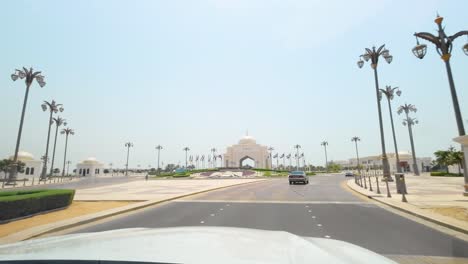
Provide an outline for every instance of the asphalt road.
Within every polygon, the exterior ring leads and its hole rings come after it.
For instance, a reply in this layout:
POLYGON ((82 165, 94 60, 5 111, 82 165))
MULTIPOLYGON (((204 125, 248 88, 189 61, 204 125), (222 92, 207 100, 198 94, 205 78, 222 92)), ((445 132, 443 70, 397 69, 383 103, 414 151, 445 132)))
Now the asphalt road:
POLYGON ((90 226, 74 231, 75 233, 90 232, 136 227, 144 227, 207 226, 225 226, 287 231, 301 236, 324 237, 347 241, 385 255, 416 255, 468 257, 468 243, 391 212, 358 197, 343 188, 341 184, 344 179, 343 175, 311 176, 309 185, 289 185, 286 179, 272 180, 218 190, 163 204, 159 206, 90 226))

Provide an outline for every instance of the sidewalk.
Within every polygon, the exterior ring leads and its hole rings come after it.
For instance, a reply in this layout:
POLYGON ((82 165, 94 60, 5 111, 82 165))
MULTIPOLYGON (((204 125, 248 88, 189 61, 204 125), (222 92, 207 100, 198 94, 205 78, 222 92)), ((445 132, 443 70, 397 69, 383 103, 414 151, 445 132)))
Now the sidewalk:
MULTIPOLYGON (((151 206, 160 203, 180 198, 191 195, 228 187, 236 185, 252 183, 265 180, 263 179, 224 179, 222 180, 180 180, 136 181, 120 184, 77 190, 75 196, 74 201, 123 201, 134 202, 126 205, 95 213, 78 216, 58 221, 52 219, 49 224, 35 226, 0 238, 0 244, 12 243, 39 236, 44 234, 58 231, 99 220, 105 218, 151 206)), ((25 219, 34 223, 34 217, 25 219)), ((0 225, 0 228, 9 228, 5 225, 0 225)))
POLYGON ((379 187, 382 194, 377 194, 377 185, 374 177, 371 177, 373 191, 369 191, 369 183, 367 180, 367 189, 363 188, 356 184, 353 179, 347 181, 348 187, 372 199, 398 209, 463 233, 468 234, 468 197, 462 195, 464 181, 463 177, 434 177, 427 175, 416 176, 412 175, 405 175, 408 194, 406 196, 407 202, 402 202, 402 195, 396 192, 396 182, 389 182, 390 192, 392 197, 388 199, 385 182, 380 182, 381 177, 379 177, 379 187))

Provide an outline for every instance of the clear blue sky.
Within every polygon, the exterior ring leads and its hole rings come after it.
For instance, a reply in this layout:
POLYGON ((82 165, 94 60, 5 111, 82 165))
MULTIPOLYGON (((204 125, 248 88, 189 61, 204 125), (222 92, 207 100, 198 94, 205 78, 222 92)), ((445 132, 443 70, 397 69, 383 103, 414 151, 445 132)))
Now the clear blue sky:
MULTIPOLYGON (((70 159, 75 163, 92 155, 106 163, 112 162, 118 166, 125 164, 125 141, 132 141, 135 146, 131 151, 130 167, 156 165, 156 144, 163 144, 162 160, 166 163, 184 161, 183 146, 189 146, 194 154, 208 154, 212 146, 224 151, 226 146, 237 142, 247 129, 261 144, 270 145, 280 152, 293 152, 293 144, 302 144, 308 162, 316 165, 324 163, 322 140, 329 141, 329 158, 336 160, 354 157, 354 150, 350 137, 361 136, 361 155, 374 155, 380 152, 373 74, 368 64, 362 69, 357 68, 356 61, 365 48, 385 43, 394 57, 392 64, 380 63, 380 85, 400 86, 404 94, 393 102, 394 108, 406 102, 416 105, 419 110, 415 115, 421 122, 414 128, 416 151, 419 156, 431 156, 434 151, 457 144, 451 141, 457 132, 444 64, 430 44, 425 60, 418 60, 410 53, 416 42, 412 34, 416 31, 436 32, 433 20, 438 11, 443 17, 448 34, 468 29, 467 15, 468 1, 419 0, 415 1, 269 1, 243 0, 169 1, 2 1, 0 11, 0 31, 3 35, 0 53, 0 88, 3 113, 0 118, 0 158, 13 154, 24 92, 24 83, 11 81, 10 76, 14 69, 25 66, 43 71, 48 85, 43 88, 33 85, 29 98, 21 148, 39 157, 45 153, 48 115, 40 109, 41 101, 54 99, 65 105, 65 111, 61 114, 77 132, 70 140, 70 159)), ((452 66, 466 127, 468 116, 468 58, 461 49, 468 39, 460 37, 454 44, 452 66)), ((395 116, 397 136, 400 150, 410 150, 407 129, 401 125, 401 116, 395 116)), ((383 105, 388 153, 393 151, 387 106, 383 105)), ((58 141, 58 161, 62 163, 64 139, 62 135, 58 141)))

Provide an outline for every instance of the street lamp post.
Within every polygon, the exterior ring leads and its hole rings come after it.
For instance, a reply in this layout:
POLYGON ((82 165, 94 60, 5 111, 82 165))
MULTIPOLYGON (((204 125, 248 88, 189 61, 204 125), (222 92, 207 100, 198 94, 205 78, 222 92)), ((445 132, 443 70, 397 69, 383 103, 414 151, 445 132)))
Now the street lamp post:
MULTIPOLYGON (((438 37, 430 33, 426 32, 415 33, 417 44, 412 50, 413 54, 420 59, 424 58, 427 50, 427 45, 423 44, 419 44, 418 38, 424 39, 432 43, 436 46, 436 50, 445 64, 448 77, 449 85, 458 129, 459 136, 463 136, 466 135, 457 95, 454 82, 450 63, 450 59, 453 46, 452 43, 457 38, 464 35, 468 35, 468 30, 460 31, 451 36, 447 36, 442 25, 443 17, 438 16, 434 21, 438 27, 438 37)), ((468 195, 468 169, 464 169, 465 195, 468 195)), ((465 54, 468 55, 468 43, 462 47, 465 54)), ((463 159, 463 167, 467 168, 465 163, 465 159, 463 159)))
POLYGON ((380 92, 385 95, 386 99, 387 98, 390 116, 392 131, 393 138, 395 151, 396 163, 397 172, 401 173, 401 169, 399 156, 396 138, 394 126, 393 115, 391 105, 391 100, 393 100, 395 94, 398 96, 402 95, 401 94, 401 90, 397 87, 386 86, 386 89, 380 89, 380 92))
MULTIPOLYGON (((13 164, 16 164, 18 160, 18 155, 20 144, 22 132, 27 103, 29 92, 30 87, 33 81, 36 80, 41 88, 45 86, 44 77, 40 71, 34 72, 32 68, 28 70, 24 66, 22 70, 15 69, 15 73, 11 74, 11 78, 14 82, 19 79, 25 79, 26 89, 23 104, 19 127, 13 160, 13 164)), ((17 176, 17 166, 12 166, 10 170, 10 174, 8 178, 8 182, 15 181, 17 176)))
POLYGON ((125 176, 128 176, 128 172, 129 158, 129 153, 130 147, 131 147, 135 146, 132 144, 134 143, 129 142, 125 143, 125 147, 127 148, 127 154, 126 165, 125 176))
POLYGON ((272 152, 274 149, 274 148, 270 146, 268 149, 269 153, 269 162, 268 166, 269 164, 269 169, 272 169, 273 165, 271 164, 273 163, 272 156, 272 152))
POLYGON ((328 142, 326 141, 321 142, 321 145, 324 146, 325 155, 325 159, 326 163, 325 162, 326 167, 326 171, 328 172, 328 168, 327 153, 327 148, 328 142))
POLYGON ((157 152, 158 150, 157 166, 157 172, 159 176, 160 174, 160 151, 164 148, 160 145, 158 145, 157 147, 156 145, 157 152))
POLYGON ((56 128, 54 140, 53 150, 51 166, 50 171, 50 175, 54 176, 53 175, 54 168, 55 154, 56 146, 58 131, 59 127, 63 125, 65 126, 67 125, 66 120, 59 116, 53 119, 54 124, 55 122, 56 128))
POLYGON ((293 168, 292 167, 291 154, 290 152, 286 157, 289 161, 289 169, 293 168))
MULTIPOLYGON (((65 167, 67 155, 68 137, 70 135, 74 135, 74 130, 70 128, 66 128, 61 131, 61 134, 65 134, 66 136, 65 146, 64 157, 63 168, 62 173, 62 177, 64 177, 65 173, 65 167)), ((67 174, 68 176, 68 172, 67 170, 67 174)))
POLYGON ((44 102, 41 106, 43 111, 45 111, 49 110, 50 114, 49 117, 47 143, 45 157, 45 161, 42 170, 41 176, 41 180, 45 180, 47 175, 47 162, 49 158, 48 153, 49 146, 50 136, 51 127, 54 122, 53 117, 53 113, 61 112, 65 111, 62 104, 57 104, 53 99, 51 102, 45 101, 44 102))
POLYGON ((182 149, 186 152, 185 155, 185 167, 187 170, 187 160, 188 156, 187 158, 188 152, 189 150, 190 152, 190 148, 189 147, 185 147, 182 149))
POLYGON ((299 170, 299 149, 302 147, 298 144, 297 143, 294 147, 296 150, 296 156, 295 154, 296 160, 296 170, 299 170))
POLYGON ((400 114, 404 112, 406 116, 406 117, 403 121, 403 125, 408 126, 408 131, 409 133, 412 152, 413 164, 413 171, 416 176, 420 175, 418 166, 416 161, 416 157, 413 138, 412 127, 413 125, 418 123, 419 122, 415 119, 409 117, 409 113, 411 112, 415 112, 418 110, 417 109, 414 105, 410 104, 404 104, 398 108, 397 113, 400 114))
POLYGON ((390 64, 393 60, 393 56, 388 53, 390 52, 386 49, 384 44, 377 49, 373 46, 372 49, 366 48, 365 54, 361 55, 360 59, 357 63, 358 67, 362 68, 364 64, 364 61, 371 61, 371 67, 374 71, 375 86, 378 112, 380 131, 381 140, 382 156, 383 172, 386 184, 387 190, 387 197, 391 197, 390 190, 389 191, 388 181, 391 181, 390 169, 387 156, 386 154, 384 132, 383 127, 382 114, 380 100, 379 86, 378 79, 378 75, 377 71, 378 61, 381 56, 385 59, 386 62, 390 64))

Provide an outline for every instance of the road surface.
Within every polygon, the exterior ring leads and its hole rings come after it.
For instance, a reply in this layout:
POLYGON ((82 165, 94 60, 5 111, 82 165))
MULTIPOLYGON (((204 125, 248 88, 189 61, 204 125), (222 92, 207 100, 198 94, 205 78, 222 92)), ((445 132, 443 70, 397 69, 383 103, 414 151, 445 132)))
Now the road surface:
POLYGON ((289 185, 286 178, 276 179, 218 190, 167 203, 132 214, 120 217, 72 231, 76 233, 101 231, 124 228, 141 227, 208 226, 225 226, 287 231, 302 236, 323 237, 347 241, 385 255, 415 255, 455 257, 468 257, 468 243, 384 209, 353 194, 343 186, 344 176, 340 175, 311 176, 309 185, 289 185))

